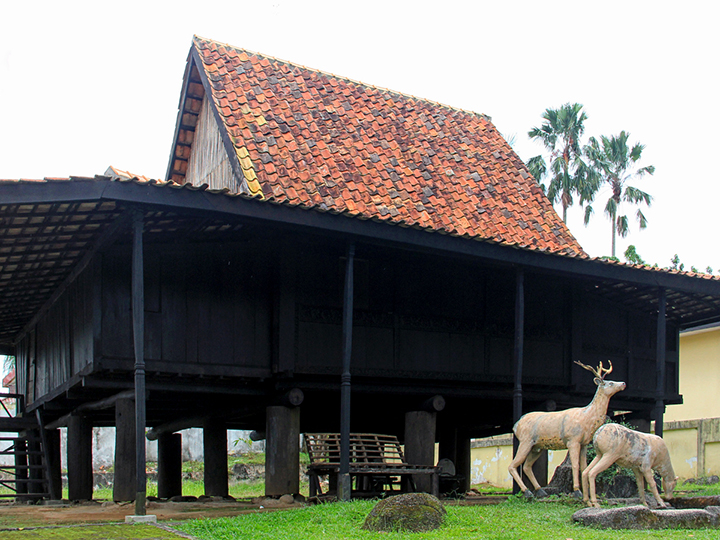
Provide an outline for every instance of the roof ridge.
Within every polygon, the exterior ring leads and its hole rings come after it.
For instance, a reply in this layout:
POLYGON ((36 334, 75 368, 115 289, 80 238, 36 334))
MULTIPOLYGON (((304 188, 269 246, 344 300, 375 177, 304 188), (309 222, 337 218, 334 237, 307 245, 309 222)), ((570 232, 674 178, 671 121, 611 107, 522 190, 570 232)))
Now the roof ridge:
POLYGON ((194 34, 193 37, 193 45, 197 39, 214 43, 218 45, 231 48, 237 51, 241 51, 259 57, 296 67, 347 82, 382 92, 386 92, 392 94, 405 98, 423 102, 484 119, 489 122, 492 122, 492 117, 486 114, 454 106, 427 98, 420 97, 381 86, 370 84, 326 71, 283 59, 263 53, 240 47, 194 34))

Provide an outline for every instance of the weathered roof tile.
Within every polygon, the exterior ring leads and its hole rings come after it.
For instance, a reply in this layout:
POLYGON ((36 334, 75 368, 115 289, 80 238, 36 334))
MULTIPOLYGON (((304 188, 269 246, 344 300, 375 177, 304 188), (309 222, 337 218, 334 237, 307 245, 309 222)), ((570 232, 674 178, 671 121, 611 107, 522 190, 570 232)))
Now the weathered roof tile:
POLYGON ((324 73, 195 36, 193 45, 218 115, 236 148, 243 171, 256 176, 265 198, 279 203, 381 220, 400 225, 421 227, 444 233, 585 258, 584 252, 526 169, 488 117, 324 73))

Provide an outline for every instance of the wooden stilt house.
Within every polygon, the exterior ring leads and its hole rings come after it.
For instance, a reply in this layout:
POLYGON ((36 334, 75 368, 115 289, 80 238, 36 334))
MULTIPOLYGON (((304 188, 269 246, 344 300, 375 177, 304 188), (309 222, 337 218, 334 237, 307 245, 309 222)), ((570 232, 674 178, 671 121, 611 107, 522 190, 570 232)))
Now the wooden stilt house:
POLYGON ((26 422, 41 422, 51 479, 59 476, 57 427, 67 426, 70 498, 91 498, 90 429, 94 426, 117 426, 115 499, 130 500, 143 495, 138 436, 148 427, 161 446, 160 496, 178 495, 180 453, 177 431, 193 426, 205 428, 206 494, 227 495, 226 428, 267 433, 268 495, 296 492, 299 432, 371 432, 398 435, 424 430, 406 449, 407 460, 423 461, 434 444, 469 479, 470 438, 508 432, 520 412, 585 405, 596 389, 588 373, 572 363, 614 363, 613 379, 626 381, 628 389, 612 398, 610 406, 640 419, 661 419, 665 404, 678 403, 678 330, 720 319, 720 281, 713 277, 608 262, 588 257, 553 209, 526 168, 486 116, 371 86, 197 37, 188 57, 167 177, 158 181, 114 171, 92 178, 0 181, 0 353, 16 355, 18 388, 26 422))

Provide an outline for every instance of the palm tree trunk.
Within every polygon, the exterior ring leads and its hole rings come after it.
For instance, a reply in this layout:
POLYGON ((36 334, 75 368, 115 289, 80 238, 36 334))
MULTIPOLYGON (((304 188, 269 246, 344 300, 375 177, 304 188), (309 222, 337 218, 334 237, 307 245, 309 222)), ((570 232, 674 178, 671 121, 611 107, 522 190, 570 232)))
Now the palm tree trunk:
POLYGON ((612 234, 611 255, 613 257, 615 257, 616 247, 616 228, 617 228, 615 216, 612 216, 611 224, 612 228, 612 234))
POLYGON ((563 223, 567 224, 567 205, 563 203, 563 223))

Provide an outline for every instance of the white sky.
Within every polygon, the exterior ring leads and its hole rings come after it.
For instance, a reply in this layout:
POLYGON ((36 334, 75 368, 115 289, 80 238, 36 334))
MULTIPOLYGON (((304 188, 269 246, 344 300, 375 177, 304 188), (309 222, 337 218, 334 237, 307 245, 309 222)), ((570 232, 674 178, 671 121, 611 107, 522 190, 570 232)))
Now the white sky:
MULTIPOLYGON (((648 262, 666 266, 675 252, 687 266, 720 268, 716 204, 720 190, 720 172, 712 164, 717 154, 720 120, 718 69, 720 4, 716 2, 611 1, 419 2, 365 1, 361 2, 269 0, 192 1, 57 2, 0 0, 0 179, 102 174, 109 164, 157 179, 165 176, 186 58, 193 33, 357 80, 490 115, 501 133, 516 138, 515 149, 525 161, 542 150, 527 139, 527 130, 542 123, 541 112, 569 101, 582 103, 589 118, 585 135, 617 134, 624 129, 646 146, 642 165, 655 165, 657 173, 637 185, 654 196, 647 230, 639 232, 634 221, 630 236, 619 243, 618 255, 631 242, 648 262)), ((610 254, 610 225, 601 211, 604 199, 587 229, 582 224, 581 211, 575 206, 568 224, 584 248, 593 256, 610 254)))

